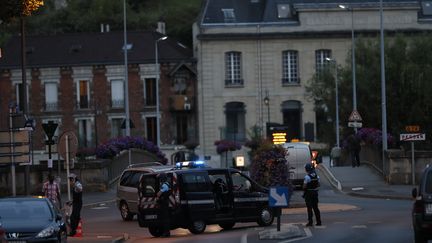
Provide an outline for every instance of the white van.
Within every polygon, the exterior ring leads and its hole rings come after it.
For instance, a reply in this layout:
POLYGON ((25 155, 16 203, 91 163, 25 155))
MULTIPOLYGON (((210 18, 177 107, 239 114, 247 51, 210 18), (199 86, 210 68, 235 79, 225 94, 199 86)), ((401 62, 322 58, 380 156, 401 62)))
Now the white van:
POLYGON ((311 163, 313 159, 312 154, 310 147, 308 143, 296 142, 291 143, 286 143, 281 145, 286 149, 288 153, 286 157, 289 167, 290 178, 292 183, 297 186, 302 186, 304 178, 306 174, 304 167, 306 163, 311 163))

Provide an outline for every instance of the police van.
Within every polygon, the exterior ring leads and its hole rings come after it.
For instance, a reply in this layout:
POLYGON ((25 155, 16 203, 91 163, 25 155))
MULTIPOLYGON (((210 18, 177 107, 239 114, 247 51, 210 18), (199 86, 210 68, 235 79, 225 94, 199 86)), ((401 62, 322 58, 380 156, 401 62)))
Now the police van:
MULTIPOLYGON (((217 224, 225 230, 231 229, 237 222, 256 222, 261 226, 268 226, 272 224, 274 219, 274 210, 268 206, 268 189, 260 185, 236 169, 214 168, 203 167, 195 168, 190 168, 192 162, 182 162, 177 168, 170 171, 165 171, 171 190, 169 198, 170 218, 170 229, 184 228, 195 234, 203 233, 207 224, 217 224)), ((159 190, 160 184, 158 176, 161 173, 151 173, 142 175, 139 186, 138 222, 140 227, 147 227, 152 235, 156 237, 161 236, 164 221, 161 217, 156 195, 159 190)))

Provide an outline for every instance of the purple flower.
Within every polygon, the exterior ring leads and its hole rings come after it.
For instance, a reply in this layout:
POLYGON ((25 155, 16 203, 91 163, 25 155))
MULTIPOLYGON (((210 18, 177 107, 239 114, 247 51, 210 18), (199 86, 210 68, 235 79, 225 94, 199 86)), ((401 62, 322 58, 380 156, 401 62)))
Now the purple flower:
POLYGON ((218 154, 229 151, 233 151, 241 149, 241 144, 235 141, 225 140, 219 140, 215 142, 215 144, 217 147, 216 149, 218 154))
POLYGON ((142 137, 117 137, 119 138, 114 138, 100 145, 96 149, 96 156, 99 158, 104 158, 111 159, 117 155, 123 150, 127 150, 133 148, 145 150, 156 155, 162 164, 166 164, 168 161, 164 153, 161 152, 159 148, 150 141, 146 140, 142 137))

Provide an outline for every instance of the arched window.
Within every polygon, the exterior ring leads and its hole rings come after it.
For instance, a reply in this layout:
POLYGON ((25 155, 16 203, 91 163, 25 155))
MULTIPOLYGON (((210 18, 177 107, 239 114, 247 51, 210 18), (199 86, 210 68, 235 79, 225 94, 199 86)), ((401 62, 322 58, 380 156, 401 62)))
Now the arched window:
POLYGON ((226 126, 225 133, 225 139, 235 141, 244 141, 246 137, 245 118, 245 107, 244 103, 240 102, 230 102, 225 105, 226 126))

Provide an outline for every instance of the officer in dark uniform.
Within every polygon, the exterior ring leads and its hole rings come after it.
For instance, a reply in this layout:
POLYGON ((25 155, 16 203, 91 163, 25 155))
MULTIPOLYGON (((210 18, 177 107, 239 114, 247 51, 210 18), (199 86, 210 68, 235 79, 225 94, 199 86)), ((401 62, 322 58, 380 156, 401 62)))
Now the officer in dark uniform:
POLYGON ((313 226, 313 214, 315 214, 317 224, 315 225, 320 226, 321 224, 321 220, 320 211, 318 207, 318 189, 320 185, 319 181, 319 177, 316 173, 314 168, 312 164, 309 163, 305 165, 305 169, 307 174, 304 178, 303 188, 304 192, 303 196, 307 207, 308 217, 308 222, 306 226, 313 226))
POLYGON ((165 173, 161 173, 160 175, 159 173, 160 188, 158 193, 157 194, 157 198, 158 204, 160 208, 160 215, 163 226, 162 225, 163 231, 161 237, 169 237, 170 235, 170 220, 169 205, 170 185, 168 181, 167 182, 167 177, 165 173))
POLYGON ((82 185, 75 174, 71 173, 69 176, 69 181, 73 195, 72 200, 72 212, 70 218, 71 226, 71 230, 69 234, 69 236, 74 236, 80 220, 80 214, 82 207, 83 202, 82 201, 82 193, 83 189, 82 185))

